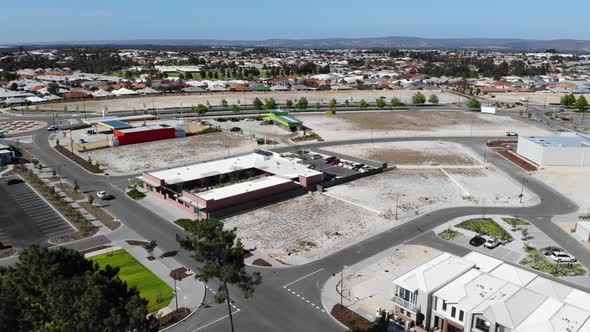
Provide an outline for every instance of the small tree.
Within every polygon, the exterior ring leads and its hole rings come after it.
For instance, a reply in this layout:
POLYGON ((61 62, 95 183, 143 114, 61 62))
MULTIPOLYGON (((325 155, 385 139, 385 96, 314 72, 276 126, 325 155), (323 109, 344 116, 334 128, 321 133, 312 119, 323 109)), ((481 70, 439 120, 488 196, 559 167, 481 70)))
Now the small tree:
POLYGON ((235 113, 239 113, 240 112, 240 108, 239 105, 235 104, 233 104, 230 106, 230 110, 235 113))
POLYGON ((321 107, 321 106, 319 102, 316 102, 314 105, 314 106, 318 111, 321 107))
POLYGON ((263 102, 257 97, 256 97, 253 102, 253 104, 254 108, 258 110, 262 110, 263 108, 263 102))
POLYGON ((286 107, 291 108, 293 107, 293 101, 291 99, 287 99, 286 102, 286 107))
POLYGON ((377 98, 376 101, 376 106, 380 108, 384 108, 386 105, 386 103, 384 99, 382 98, 377 98))
POLYGON ((250 274, 246 271, 244 262, 245 254, 251 252, 244 248, 240 240, 236 238, 236 228, 227 230, 221 221, 214 219, 209 219, 190 224, 186 228, 188 236, 177 235, 177 240, 182 248, 191 252, 191 257, 201 264, 195 277, 206 282, 212 279, 218 280, 220 285, 215 296, 215 302, 220 303, 226 302, 231 330, 234 331, 231 301, 228 285, 235 285, 241 291, 245 298, 252 296, 256 286, 260 284, 262 279, 259 271, 250 274))
POLYGON ((303 110, 307 109, 308 105, 308 100, 304 97, 302 97, 298 99, 295 106, 298 109, 303 110))
POLYGON ((428 99, 428 102, 432 104, 437 104, 439 103, 439 99, 436 94, 431 94, 428 99))
POLYGON ((76 191, 78 191, 80 189, 77 179, 74 179, 74 188, 72 188, 76 191))
POLYGON ((153 254, 156 247, 157 247, 157 243, 156 240, 152 240, 148 243, 146 243, 141 246, 146 250, 149 255, 148 257, 151 258, 153 258, 153 254))
POLYGON ((472 98, 468 101, 467 106, 468 108, 473 109, 479 109, 481 108, 481 104, 478 99, 474 98, 472 98))
POLYGON ((368 103, 363 99, 361 99, 358 104, 359 107, 363 109, 367 107, 368 107, 368 103))
POLYGON ((337 101, 335 99, 331 99, 331 102, 330 100, 329 105, 330 109, 334 110, 337 106, 337 101))
POLYGON ((94 198, 92 194, 88 195, 88 203, 91 205, 93 205, 94 201, 94 198))
POLYGON ((205 115, 203 114, 207 113, 208 109, 205 105, 201 104, 199 104, 195 107, 193 107, 193 111, 194 111, 199 115, 205 115))
POLYGON ((588 102, 586 98, 582 95, 580 96, 579 96, 575 103, 575 106, 578 110, 583 111, 588 107, 588 102))
POLYGON ((391 106, 393 107, 397 107, 402 105, 402 104, 399 98, 395 97, 393 97, 390 102, 391 106))
POLYGON ((412 99, 412 103, 417 105, 424 104, 426 101, 426 97, 420 92, 415 92, 417 93, 413 95, 412 99))
POLYGON ((267 109, 275 109, 277 108, 277 104, 274 98, 268 98, 270 99, 265 99, 264 108, 267 109))

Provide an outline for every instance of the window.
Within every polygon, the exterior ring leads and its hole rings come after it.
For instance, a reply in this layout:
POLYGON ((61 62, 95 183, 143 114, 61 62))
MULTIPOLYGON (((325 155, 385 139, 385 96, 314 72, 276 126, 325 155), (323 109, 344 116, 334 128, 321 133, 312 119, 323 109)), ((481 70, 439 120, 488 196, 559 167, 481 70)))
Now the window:
POLYGON ((479 330, 485 332, 489 332, 489 329, 490 323, 485 320, 481 318, 476 318, 475 327, 479 330))
POLYGON ((444 311, 448 310, 447 309, 447 305, 445 300, 443 300, 442 309, 444 311))
POLYGON ((456 308, 453 306, 451 309, 451 317, 454 318, 455 318, 456 312, 456 308))
POLYGON ((459 321, 463 322, 464 316, 464 312, 465 311, 461 310, 459 312, 459 321))
POLYGON ((404 309, 400 307, 400 312, 401 314, 405 314, 405 310, 404 309))
POLYGON ((438 310, 438 298, 436 297, 434 297, 434 309, 437 310, 438 310))

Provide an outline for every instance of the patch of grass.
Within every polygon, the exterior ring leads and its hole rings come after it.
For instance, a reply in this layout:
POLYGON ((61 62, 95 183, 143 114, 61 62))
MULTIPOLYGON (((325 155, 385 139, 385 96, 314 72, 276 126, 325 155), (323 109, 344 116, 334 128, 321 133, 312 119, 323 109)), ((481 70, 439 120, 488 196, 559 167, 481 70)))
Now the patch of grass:
POLYGON ((88 258, 92 261, 98 263, 102 269, 107 265, 120 268, 118 275, 120 279, 126 282, 129 288, 136 287, 142 297, 148 301, 148 311, 152 312, 167 306, 173 298, 173 289, 165 283, 157 276, 138 261, 123 249, 119 249, 110 253, 106 253, 88 258))
POLYGON ((194 135, 208 134, 209 133, 221 132, 223 131, 219 128, 209 127, 198 132, 193 134, 194 135))
POLYGON ((527 257, 521 260, 519 264, 531 267, 532 269, 543 272, 548 273, 556 277, 569 276, 581 276, 586 274, 586 271, 582 265, 577 263, 572 264, 564 263, 559 264, 558 268, 556 263, 552 263, 548 261, 540 254, 536 248, 532 247, 528 247, 526 250, 527 254, 527 257))
POLYGON ((513 237, 504 229, 499 225, 491 218, 477 218, 464 221, 455 227, 461 228, 472 231, 482 234, 495 237, 504 241, 512 241, 513 237))
POLYGON ((317 133, 313 132, 303 136, 298 136, 291 139, 294 142, 308 141, 315 140, 321 138, 317 133))
POLYGON ((141 192, 134 188, 134 189, 131 190, 127 192, 127 196, 128 196, 133 199, 136 200, 143 198, 146 196, 145 194, 141 192))
POLYGON ((516 227, 520 225, 530 225, 530 223, 524 220, 519 218, 507 217, 503 217, 502 220, 507 223, 514 227, 516 227))
POLYGON ((451 240, 458 236, 459 234, 458 232, 451 229, 446 229, 438 234, 439 237, 445 240, 451 240))
POLYGON ((179 219, 175 221, 174 222, 174 223, 180 226, 184 229, 186 229, 187 226, 194 222, 194 220, 190 219, 179 219))

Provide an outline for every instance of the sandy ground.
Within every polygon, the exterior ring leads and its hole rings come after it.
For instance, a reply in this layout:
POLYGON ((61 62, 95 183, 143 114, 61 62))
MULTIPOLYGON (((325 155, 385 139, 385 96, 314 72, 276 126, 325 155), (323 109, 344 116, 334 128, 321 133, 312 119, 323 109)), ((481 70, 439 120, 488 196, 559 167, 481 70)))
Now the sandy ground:
POLYGON ((579 213, 586 213, 590 212, 590 195, 588 195, 588 188, 590 188, 590 167, 566 166, 559 167, 557 166, 545 166, 532 175, 561 193, 571 200, 579 206, 579 213))
POLYGON ((244 121, 244 120, 236 122, 227 121, 225 122, 220 122, 213 120, 208 120, 214 127, 219 127, 223 129, 228 130, 233 127, 238 127, 242 129, 242 133, 248 137, 257 138, 261 138, 270 139, 274 140, 278 142, 283 142, 288 141, 289 138, 295 134, 293 133, 274 125, 260 125, 260 121, 244 121))
POLYGON ((344 274, 344 296, 362 311, 373 318, 377 308, 390 310, 394 307, 391 299, 393 295, 393 290, 392 281, 398 277, 424 263, 440 255, 442 252, 428 247, 416 245, 401 245, 390 249, 356 264, 345 269, 344 274))
POLYGON ((526 104, 525 100, 529 99, 529 104, 533 104, 542 105, 546 103, 547 107, 551 103, 559 103, 561 97, 565 94, 560 94, 548 92, 521 93, 515 93, 512 92, 508 93, 492 93, 488 95, 479 96, 480 98, 486 101, 497 102, 504 102, 511 103, 520 102, 526 104), (490 95, 496 96, 492 99, 490 95))
POLYGON ((257 146, 255 141, 246 139, 240 136, 226 133, 212 133, 182 138, 178 138, 138 144, 126 145, 80 153, 83 158, 91 157, 93 161, 97 160, 107 168, 107 172, 112 175, 119 175, 137 173, 147 170, 181 166, 187 164, 200 162, 245 153, 252 152, 257 146))
MULTIPOLYGON (((213 93, 193 94, 169 96, 151 96, 111 99, 82 101, 77 102, 57 103, 39 105, 41 110, 62 111, 66 103, 69 110, 75 110, 77 105, 79 109, 84 109, 88 112, 102 112, 106 106, 108 111, 141 110, 157 108, 188 107, 208 102, 212 105, 221 105, 221 100, 226 99, 229 104, 251 105, 256 96, 262 100, 270 98, 274 98, 277 102, 282 104, 288 99, 294 100, 303 97, 307 98, 310 106, 318 102, 326 105, 333 98, 343 104, 345 100, 356 101, 363 99, 369 102, 373 102, 380 97, 384 97, 388 101, 394 97, 400 98, 403 103, 411 103, 411 98, 418 90, 364 90, 360 91, 291 91, 285 92, 213 93)), ((466 99, 455 95, 437 90, 420 91, 427 96, 431 94, 437 94, 440 104, 460 101, 464 102, 466 99)))
POLYGON ((313 193, 259 209, 223 220, 228 227, 237 227, 239 236, 247 246, 255 247, 272 257, 285 263, 295 265, 302 264, 318 259, 369 236, 392 226, 393 222, 377 215, 341 201, 318 193, 313 193))
POLYGON ((478 159, 475 155, 461 145, 456 143, 444 141, 406 141, 402 142, 396 142, 334 146, 324 148, 325 150, 343 154, 347 154, 359 158, 367 159, 382 162, 386 162, 390 165, 432 165, 471 166, 479 164, 478 159))
POLYGON ((299 119, 303 121, 305 125, 311 128, 326 140, 366 139, 385 137, 431 136, 504 136, 507 131, 515 131, 522 135, 543 135, 550 134, 547 130, 504 116, 468 112, 452 111, 443 112, 433 111, 418 112, 414 111, 394 111, 390 112, 376 112, 339 114, 333 115, 305 114, 298 115, 299 119))

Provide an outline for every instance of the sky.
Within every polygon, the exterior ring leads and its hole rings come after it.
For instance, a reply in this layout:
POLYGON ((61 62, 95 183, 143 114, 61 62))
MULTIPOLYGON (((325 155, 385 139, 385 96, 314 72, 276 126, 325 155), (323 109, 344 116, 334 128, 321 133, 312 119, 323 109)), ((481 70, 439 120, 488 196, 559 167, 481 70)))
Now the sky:
POLYGON ((563 0, 558 2, 545 0, 496 0, 492 1, 470 0, 318 0, 174 0, 170 1, 158 0, 76 0, 34 0, 20 1, 2 0, 0 21, 0 43, 22 44, 40 42, 163 39, 198 39, 257 40, 275 38, 300 39, 340 37, 350 38, 367 37, 402 36, 434 38, 464 38, 468 37, 487 38, 567 39, 590 39, 590 24, 586 24, 590 6, 589 0, 563 0))

